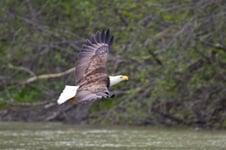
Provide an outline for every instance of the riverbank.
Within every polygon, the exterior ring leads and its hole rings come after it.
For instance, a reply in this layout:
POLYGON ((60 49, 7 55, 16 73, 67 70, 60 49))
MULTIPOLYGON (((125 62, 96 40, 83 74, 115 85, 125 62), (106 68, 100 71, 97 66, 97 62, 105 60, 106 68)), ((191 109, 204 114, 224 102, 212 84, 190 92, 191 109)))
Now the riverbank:
MULTIPOLYGON (((73 124, 80 124, 93 125, 91 121, 89 120, 94 119, 89 116, 89 110, 91 106, 91 103, 90 105, 84 104, 86 105, 76 105, 70 102, 62 105, 57 105, 55 101, 51 102, 47 102, 39 104, 28 104, 12 105, 4 106, 6 107, 0 109, 0 121, 21 122, 59 122, 73 124)), ((198 124, 194 123, 188 124, 183 124, 183 122, 178 122, 178 124, 165 124, 164 122, 160 123, 153 118, 153 120, 143 120, 143 122, 139 123, 133 122, 135 123, 127 124, 111 124, 113 123, 105 124, 104 125, 110 125, 142 126, 156 126, 177 127, 185 127, 211 129, 224 129, 224 127, 218 126, 209 126, 205 124, 198 124)), ((100 121, 99 123, 94 123, 97 125, 103 125, 100 121)), ((167 123, 168 118, 166 113, 165 117, 167 123)), ((162 116, 161 120, 165 119, 162 116)))

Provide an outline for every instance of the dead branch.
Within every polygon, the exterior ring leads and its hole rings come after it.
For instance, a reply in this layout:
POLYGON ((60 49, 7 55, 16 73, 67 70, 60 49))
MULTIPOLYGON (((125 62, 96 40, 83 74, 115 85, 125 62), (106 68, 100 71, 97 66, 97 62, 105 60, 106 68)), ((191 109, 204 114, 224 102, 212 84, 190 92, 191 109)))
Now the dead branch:
POLYGON ((75 71, 75 67, 71 68, 63 72, 52 74, 46 74, 34 76, 30 78, 28 78, 28 79, 21 82, 19 83, 24 84, 28 84, 33 82, 37 80, 48 79, 52 78, 56 78, 61 77, 65 75, 70 74, 70 73, 75 71))
POLYGON ((8 66, 9 68, 21 71, 23 71, 30 74, 30 75, 35 76, 35 73, 28 68, 21 66, 15 66, 11 64, 8 64, 8 66))
POLYGON ((24 71, 32 75, 33 76, 25 80, 17 82, 18 81, 14 82, 9 82, 4 84, 0 86, 0 89, 5 88, 3 87, 14 85, 21 84, 26 85, 24 84, 29 84, 36 81, 37 80, 39 80, 48 79, 61 77, 71 73, 75 71, 75 67, 69 69, 63 72, 58 73, 50 74, 34 75, 36 74, 27 68, 19 66, 14 66, 10 64, 9 67, 10 68, 18 70, 24 71))

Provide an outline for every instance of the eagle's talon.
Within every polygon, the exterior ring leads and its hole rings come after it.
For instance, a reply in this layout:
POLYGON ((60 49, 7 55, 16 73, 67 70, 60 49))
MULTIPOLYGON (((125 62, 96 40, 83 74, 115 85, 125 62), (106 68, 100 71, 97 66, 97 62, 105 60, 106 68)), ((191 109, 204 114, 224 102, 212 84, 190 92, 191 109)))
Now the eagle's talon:
POLYGON ((111 94, 110 97, 111 98, 115 97, 115 94, 111 94))

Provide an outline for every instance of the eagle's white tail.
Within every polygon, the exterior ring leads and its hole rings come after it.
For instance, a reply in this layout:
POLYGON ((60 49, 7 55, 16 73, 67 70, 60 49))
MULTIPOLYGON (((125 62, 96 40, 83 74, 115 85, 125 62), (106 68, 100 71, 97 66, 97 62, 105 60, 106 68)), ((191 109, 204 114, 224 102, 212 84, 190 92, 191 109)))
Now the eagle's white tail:
POLYGON ((62 104, 72 98, 75 97, 75 96, 77 92, 77 90, 79 86, 72 86, 66 85, 63 91, 57 101, 57 102, 59 105, 62 104))

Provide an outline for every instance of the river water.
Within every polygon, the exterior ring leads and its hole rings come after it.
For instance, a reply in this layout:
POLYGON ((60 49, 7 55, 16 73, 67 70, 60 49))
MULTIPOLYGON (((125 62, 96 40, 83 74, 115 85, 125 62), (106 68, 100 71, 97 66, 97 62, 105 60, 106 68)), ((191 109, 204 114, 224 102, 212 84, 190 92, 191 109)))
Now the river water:
POLYGON ((226 150, 226 131, 208 131, 189 129, 162 128, 150 127, 146 128, 138 127, 105 127, 83 126, 68 125, 57 123, 28 123, 0 122, 0 150, 43 150, 47 149, 52 150, 61 150, 65 149, 78 150, 111 150, 115 149, 120 150, 166 150, 170 149, 191 150, 226 150))

